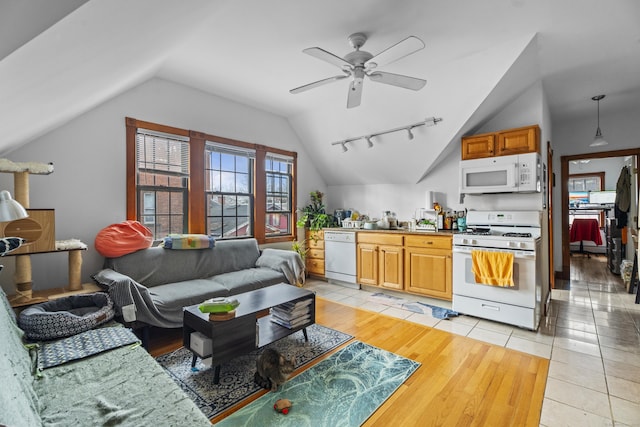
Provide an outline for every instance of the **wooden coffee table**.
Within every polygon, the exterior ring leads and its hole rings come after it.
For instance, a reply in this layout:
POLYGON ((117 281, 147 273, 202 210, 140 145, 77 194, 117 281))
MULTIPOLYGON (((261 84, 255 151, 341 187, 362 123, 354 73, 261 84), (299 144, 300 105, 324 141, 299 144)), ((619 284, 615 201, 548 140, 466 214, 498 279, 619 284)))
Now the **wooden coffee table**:
POLYGON ((204 358, 212 356, 212 365, 215 365, 214 384, 219 383, 220 368, 221 364, 234 358, 248 353, 296 332, 302 330, 306 341, 308 341, 306 327, 315 323, 315 293, 305 289, 283 283, 232 296, 237 299, 240 304, 236 309, 235 318, 229 320, 215 321, 209 321, 209 313, 201 313, 197 305, 189 306, 184 309, 183 325, 183 344, 185 348, 190 349, 193 353, 192 367, 194 367, 198 357, 204 358), (307 299, 311 299, 309 306, 310 318, 302 324, 290 329, 272 322, 269 309, 284 303, 296 303, 307 299), (191 333, 196 331, 200 332, 212 340, 212 354, 197 354, 191 347, 191 333))

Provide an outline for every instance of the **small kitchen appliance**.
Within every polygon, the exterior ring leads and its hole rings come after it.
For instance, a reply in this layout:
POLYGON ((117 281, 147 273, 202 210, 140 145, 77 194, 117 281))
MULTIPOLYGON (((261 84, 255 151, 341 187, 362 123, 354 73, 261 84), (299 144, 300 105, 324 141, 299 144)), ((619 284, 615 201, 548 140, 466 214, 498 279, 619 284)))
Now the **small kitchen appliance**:
POLYGON ((541 233, 542 215, 540 211, 469 211, 466 218, 467 231, 453 235, 453 259, 452 263, 453 275, 453 310, 473 316, 510 324, 533 330, 537 330, 547 294, 542 288, 542 274, 541 233), (513 287, 503 287, 477 283, 472 268, 472 251, 506 252, 513 254, 513 287))

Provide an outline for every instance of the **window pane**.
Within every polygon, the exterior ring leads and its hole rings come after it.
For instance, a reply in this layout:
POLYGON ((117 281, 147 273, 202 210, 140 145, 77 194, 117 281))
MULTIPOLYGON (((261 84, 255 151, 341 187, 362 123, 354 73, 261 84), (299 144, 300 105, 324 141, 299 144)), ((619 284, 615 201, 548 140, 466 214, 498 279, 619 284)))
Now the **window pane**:
POLYGON ((221 153, 221 165, 220 169, 224 171, 231 171, 231 172, 235 171, 235 156, 229 154, 223 153, 221 153))
POLYGON ((231 172, 221 172, 221 190, 222 192, 231 193, 235 192, 235 174, 231 172))
POLYGON ((249 193, 249 187, 250 189, 249 180, 249 175, 247 174, 237 174, 236 177, 236 192, 241 193, 249 193))

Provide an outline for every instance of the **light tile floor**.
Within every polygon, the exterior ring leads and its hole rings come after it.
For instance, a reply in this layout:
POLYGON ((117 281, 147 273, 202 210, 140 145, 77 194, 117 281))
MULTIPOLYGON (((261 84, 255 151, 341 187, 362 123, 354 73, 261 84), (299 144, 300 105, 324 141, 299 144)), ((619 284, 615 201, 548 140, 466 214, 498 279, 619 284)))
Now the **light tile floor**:
MULTIPOLYGON (((534 332, 495 322, 464 315, 447 320, 440 320, 428 314, 420 314, 372 301, 371 295, 382 290, 373 287, 351 288, 318 280, 309 280, 305 286, 326 299, 404 319, 431 327, 550 359, 550 366, 540 422, 545 427, 566 426, 640 426, 640 306, 634 303, 635 296, 627 293, 622 284, 607 284, 571 281, 569 290, 554 289, 548 315, 542 319, 539 330, 534 332)), ((450 302, 384 290, 385 294, 402 298, 410 302, 418 301, 451 309, 450 302)))

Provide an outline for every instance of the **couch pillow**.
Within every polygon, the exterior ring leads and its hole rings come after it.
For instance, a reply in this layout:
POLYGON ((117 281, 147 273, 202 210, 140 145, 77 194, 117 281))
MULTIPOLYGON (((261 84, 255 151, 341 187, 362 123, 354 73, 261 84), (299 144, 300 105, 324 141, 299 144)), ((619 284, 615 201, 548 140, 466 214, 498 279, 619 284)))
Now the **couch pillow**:
POLYGON ((214 247, 215 239, 211 236, 200 234, 171 234, 163 239, 161 246, 167 249, 183 250, 187 249, 209 249, 214 247))
POLYGON ((98 253, 103 256, 109 258, 119 257, 151 246, 153 241, 153 236, 151 230, 137 221, 129 220, 119 223, 110 225, 101 230, 97 235, 95 241, 95 247, 98 253))

